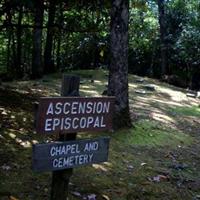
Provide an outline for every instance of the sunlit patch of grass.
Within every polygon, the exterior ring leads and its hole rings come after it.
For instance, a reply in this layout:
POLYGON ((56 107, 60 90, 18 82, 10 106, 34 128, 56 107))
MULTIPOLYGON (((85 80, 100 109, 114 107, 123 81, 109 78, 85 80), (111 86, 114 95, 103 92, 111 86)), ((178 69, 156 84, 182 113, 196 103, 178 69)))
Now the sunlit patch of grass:
POLYGON ((196 117, 200 117, 200 107, 196 106, 193 106, 189 107, 175 107, 170 110, 171 113, 175 115, 177 114, 180 115, 192 116, 196 117))
POLYGON ((115 136, 115 137, 121 141, 127 142, 132 145, 141 146, 153 146, 151 147, 160 146, 169 146, 174 147, 178 145, 183 144, 188 145, 192 143, 192 138, 188 135, 187 135, 182 132, 172 129, 168 127, 164 127, 162 124, 155 121, 145 120, 139 120, 134 126, 134 128, 127 130, 123 130, 115 136))

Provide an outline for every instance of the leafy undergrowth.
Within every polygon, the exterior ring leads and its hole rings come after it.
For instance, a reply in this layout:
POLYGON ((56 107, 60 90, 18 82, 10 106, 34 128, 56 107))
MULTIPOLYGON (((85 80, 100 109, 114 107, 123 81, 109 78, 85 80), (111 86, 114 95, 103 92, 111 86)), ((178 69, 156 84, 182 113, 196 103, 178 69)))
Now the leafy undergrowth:
MULTIPOLYGON (((187 97, 184 90, 151 79, 145 78, 139 82, 140 77, 130 75, 129 80, 130 102, 131 114, 133 125, 131 129, 116 131, 118 132, 86 133, 82 133, 77 136, 80 138, 90 138, 110 135, 111 139, 108 162, 85 167, 75 168, 70 183, 70 195, 69 199, 76 200, 84 199, 89 200, 131 200, 178 199, 182 200, 195 199, 200 199, 200 119, 199 100, 187 97), (146 90, 146 84, 150 84, 154 86, 155 90, 146 90)), ((51 187, 51 173, 35 173, 31 169, 32 144, 49 140, 55 140, 54 136, 39 135, 35 133, 33 128, 34 120, 34 103, 42 96, 59 96, 60 92, 61 78, 61 73, 45 77, 41 80, 20 82, 4 83, 0 86, 0 200, 45 200, 49 199, 51 187)), ((80 92, 82 96, 99 96, 106 89, 107 81, 107 73, 104 71, 91 71, 82 71, 70 72, 82 77, 81 80, 80 92)))

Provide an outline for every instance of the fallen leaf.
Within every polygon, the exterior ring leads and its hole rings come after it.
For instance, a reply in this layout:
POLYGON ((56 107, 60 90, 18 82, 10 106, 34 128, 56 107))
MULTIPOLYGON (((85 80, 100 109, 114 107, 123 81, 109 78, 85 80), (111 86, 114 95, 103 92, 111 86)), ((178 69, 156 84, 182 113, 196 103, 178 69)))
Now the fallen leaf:
POLYGON ((102 195, 103 199, 107 200, 111 200, 110 199, 107 195, 102 195))
POLYGON ((147 163, 141 163, 141 166, 147 165, 147 163))
POLYGON ((77 197, 81 197, 81 194, 79 192, 73 191, 75 192, 71 192, 71 194, 77 197))
POLYGON ((155 182, 159 182, 164 181, 169 179, 169 177, 164 175, 158 175, 154 177, 149 179, 150 181, 155 182))
POLYGON ((4 111, 0 114, 4 115, 8 115, 7 112, 4 111))
POLYGON ((14 197, 14 196, 10 196, 9 199, 12 200, 20 200, 14 197))
POLYGON ((131 165, 127 165, 127 169, 130 170, 134 169, 135 168, 131 165))

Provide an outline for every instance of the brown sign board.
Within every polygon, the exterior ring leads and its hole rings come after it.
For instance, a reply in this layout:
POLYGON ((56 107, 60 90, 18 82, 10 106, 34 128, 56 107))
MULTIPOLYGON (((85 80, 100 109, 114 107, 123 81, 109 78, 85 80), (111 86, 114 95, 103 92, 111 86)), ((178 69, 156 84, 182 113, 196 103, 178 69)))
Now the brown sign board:
POLYGON ((114 104, 115 97, 45 97, 40 99, 39 106, 36 121, 36 131, 39 133, 48 133, 46 134, 55 133, 68 133, 86 131, 100 131, 112 129, 112 115, 114 104))
POLYGON ((110 138, 108 137, 101 137, 103 138, 91 139, 79 140, 64 142, 56 142, 45 144, 37 144, 33 145, 33 154, 32 158, 33 158, 32 162, 34 171, 53 171, 76 167, 80 166, 89 165, 94 163, 98 163, 107 161, 108 157, 109 142, 110 138))

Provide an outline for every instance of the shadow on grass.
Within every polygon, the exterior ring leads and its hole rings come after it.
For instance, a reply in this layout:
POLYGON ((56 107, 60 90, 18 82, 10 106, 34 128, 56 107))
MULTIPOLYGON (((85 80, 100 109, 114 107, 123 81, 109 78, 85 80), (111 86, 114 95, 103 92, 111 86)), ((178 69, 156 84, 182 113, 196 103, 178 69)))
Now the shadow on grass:
MULTIPOLYGON (((191 106, 195 105, 196 101, 191 101, 187 99, 181 91, 177 91, 173 88, 161 85, 158 82, 147 79, 146 83, 153 83, 157 86, 156 91, 146 95, 138 95, 134 93, 135 88, 142 87, 131 80, 132 87, 130 89, 130 105, 132 114, 137 115, 133 123, 134 127, 132 129, 122 130, 112 133, 107 132, 86 134, 86 133, 79 134, 79 138, 90 138, 111 135, 111 141, 108 162, 100 164, 75 169, 70 185, 70 191, 78 192, 82 195, 81 198, 70 195, 70 199, 75 200, 81 199, 84 195, 97 194, 97 200, 109 199, 118 200, 148 199, 146 200, 165 199, 179 199, 184 200, 191 199, 200 192, 199 189, 195 190, 189 188, 187 180, 195 182, 200 175, 199 150, 199 144, 194 142, 198 129, 192 130, 193 136, 185 128, 193 121, 192 127, 199 125, 198 118, 189 118, 181 111, 176 109, 186 105, 191 106), (159 182, 152 181, 152 178, 160 174, 168 178, 159 182), (183 163, 186 164, 186 168, 178 170, 172 166, 183 163), (180 122, 180 117, 184 120, 180 122)), ((40 142, 54 139, 50 137, 38 135, 33 131, 33 116, 32 103, 40 96, 51 95, 58 94, 60 79, 51 81, 47 76, 47 81, 38 81, 32 93, 23 93, 7 90, 1 91, 0 98, 1 108, 0 117, 1 121, 0 142, 0 154, 1 158, 0 163, 0 199, 7 198, 11 195, 19 199, 28 200, 45 200, 49 199, 51 180, 51 173, 34 173, 31 169, 31 145, 36 142, 40 142)), ((100 95, 106 84, 106 73, 103 72, 100 77, 96 76, 94 83, 90 83, 87 79, 81 86, 82 95, 100 95)), ((91 74, 98 73, 90 71, 91 74)), ((82 72, 84 75, 88 72, 82 72)))

